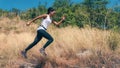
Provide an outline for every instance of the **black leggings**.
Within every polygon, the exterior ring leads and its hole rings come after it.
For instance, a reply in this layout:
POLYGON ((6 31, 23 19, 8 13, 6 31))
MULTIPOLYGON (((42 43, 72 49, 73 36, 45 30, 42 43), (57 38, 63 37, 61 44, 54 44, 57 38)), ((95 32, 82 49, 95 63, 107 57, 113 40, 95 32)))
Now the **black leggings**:
POLYGON ((51 35, 44 30, 42 29, 38 30, 37 31, 37 36, 35 37, 34 42, 29 45, 25 50, 26 52, 38 43, 42 38, 43 37, 45 37, 47 40, 48 38, 48 40, 44 46, 42 47, 45 48, 49 45, 49 44, 53 42, 53 39, 51 35))

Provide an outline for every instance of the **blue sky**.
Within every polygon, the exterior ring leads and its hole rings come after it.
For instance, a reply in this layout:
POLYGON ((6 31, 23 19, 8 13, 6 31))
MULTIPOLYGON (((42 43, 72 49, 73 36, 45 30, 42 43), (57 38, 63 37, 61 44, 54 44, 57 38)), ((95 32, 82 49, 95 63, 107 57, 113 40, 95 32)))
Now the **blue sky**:
MULTIPOLYGON (((37 7, 39 4, 45 4, 46 1, 47 3, 47 7, 51 6, 54 2, 54 0, 0 0, 0 9, 9 10, 13 8, 16 8, 21 10, 25 10, 33 7, 37 7), (40 3, 40 2, 41 2, 42 3, 40 3)), ((116 5, 116 4, 120 5, 120 1, 118 0, 110 0, 110 4, 107 6, 111 7, 116 5), (119 2, 118 3, 118 1, 119 1, 119 2)), ((71 0, 76 3, 77 3, 83 0, 71 0)))

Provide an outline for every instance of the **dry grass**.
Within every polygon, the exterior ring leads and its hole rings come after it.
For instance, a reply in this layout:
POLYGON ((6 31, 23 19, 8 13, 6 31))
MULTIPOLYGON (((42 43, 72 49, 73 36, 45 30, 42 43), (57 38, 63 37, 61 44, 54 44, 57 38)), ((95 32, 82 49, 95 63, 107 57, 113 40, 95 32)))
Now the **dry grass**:
POLYGON ((54 40, 54 42, 48 47, 47 47, 46 51, 48 55, 46 58, 41 56, 39 52, 39 49, 45 44, 46 40, 46 39, 43 38, 39 43, 28 52, 28 59, 25 59, 21 57, 20 52, 22 50, 26 47, 33 41, 36 34, 36 30, 37 26, 36 24, 32 24, 31 26, 27 27, 25 25, 26 22, 25 21, 17 20, 16 19, 10 20, 6 18, 0 20, 0 63, 0 68, 119 68, 120 62, 120 57, 119 59, 120 53, 120 41, 120 36, 118 33, 114 33, 111 31, 105 31, 94 28, 88 28, 80 29, 76 27, 73 27, 57 28, 53 26, 50 26, 48 32, 53 36, 54 40))

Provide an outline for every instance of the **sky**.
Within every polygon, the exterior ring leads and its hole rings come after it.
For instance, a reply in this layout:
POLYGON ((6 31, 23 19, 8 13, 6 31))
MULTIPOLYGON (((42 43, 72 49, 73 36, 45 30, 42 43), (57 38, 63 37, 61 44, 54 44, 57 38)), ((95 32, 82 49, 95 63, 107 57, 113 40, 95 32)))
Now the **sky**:
MULTIPOLYGON (((36 7, 40 4, 45 4, 46 1, 47 3, 47 7, 53 6, 52 5, 54 2, 54 0, 0 0, 0 9, 7 10, 11 10, 9 9, 16 8, 22 10, 26 10, 30 8, 36 7)), ((108 6, 108 7, 112 7, 116 5, 116 4, 120 5, 120 0, 110 0, 110 2, 108 6)), ((82 0, 72 0, 72 2, 77 3, 84 1, 82 0)))

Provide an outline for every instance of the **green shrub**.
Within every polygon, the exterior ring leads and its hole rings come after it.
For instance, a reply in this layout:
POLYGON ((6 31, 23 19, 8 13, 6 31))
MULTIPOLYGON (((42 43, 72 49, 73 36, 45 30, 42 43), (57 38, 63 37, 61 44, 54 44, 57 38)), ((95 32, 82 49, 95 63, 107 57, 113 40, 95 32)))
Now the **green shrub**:
POLYGON ((117 49, 119 41, 119 35, 118 37, 117 33, 112 32, 109 37, 108 39, 108 43, 111 50, 113 50, 113 51, 117 49))

